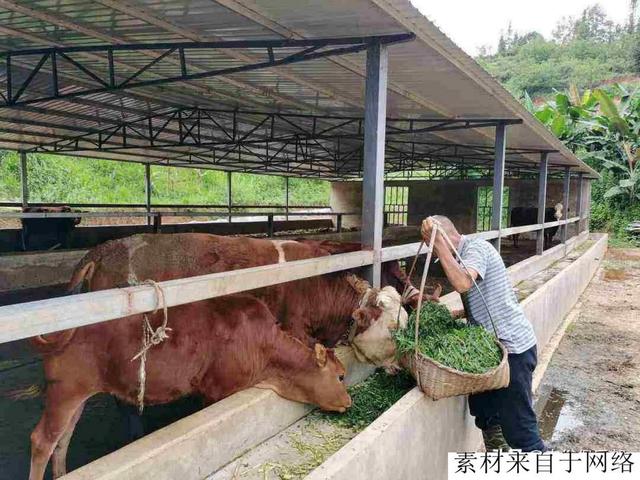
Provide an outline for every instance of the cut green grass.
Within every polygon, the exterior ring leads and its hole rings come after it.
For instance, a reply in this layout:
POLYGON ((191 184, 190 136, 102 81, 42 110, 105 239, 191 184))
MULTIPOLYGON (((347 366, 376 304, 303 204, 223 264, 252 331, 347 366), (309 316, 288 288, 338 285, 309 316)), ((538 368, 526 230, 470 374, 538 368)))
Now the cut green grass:
POLYGON ((259 468, 260 475, 265 479, 276 477, 282 480, 302 479, 351 440, 358 433, 363 430, 407 393, 415 384, 414 380, 404 371, 392 377, 380 369, 364 381, 348 389, 353 401, 352 407, 346 412, 341 414, 315 411, 307 417, 307 421, 300 432, 289 435, 288 442, 298 454, 300 460, 296 462, 273 461, 262 464, 259 468))
POLYGON ((342 427, 348 428, 363 429, 399 400, 402 396, 414 386, 415 382, 409 374, 402 372, 394 376, 389 375, 380 369, 364 381, 347 389, 352 399, 353 405, 344 413, 340 414, 320 412, 315 414, 342 427))
MULTIPOLYGON (((481 326, 470 326, 460 321, 453 319, 447 307, 441 304, 433 303, 428 303, 422 306, 418 343, 418 350, 424 355, 446 366, 464 372, 478 374, 484 373, 498 366, 502 358, 502 353, 493 335, 481 326)), ((397 351, 398 355, 413 354, 416 346, 414 333, 415 329, 415 311, 410 317, 407 329, 396 331, 395 336, 397 351)))

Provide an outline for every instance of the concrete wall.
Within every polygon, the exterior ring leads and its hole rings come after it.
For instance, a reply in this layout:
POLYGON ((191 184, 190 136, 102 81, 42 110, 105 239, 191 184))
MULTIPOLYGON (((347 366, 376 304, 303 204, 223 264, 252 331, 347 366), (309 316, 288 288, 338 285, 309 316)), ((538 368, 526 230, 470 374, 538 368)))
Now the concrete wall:
POLYGON ((447 215, 454 223, 461 233, 476 233, 476 204, 478 181, 466 181, 448 180, 446 181, 417 181, 409 183, 408 224, 417 225, 427 216, 435 214, 447 215))
MULTIPOLYGON (((416 387, 362 432, 308 476, 306 480, 387 480, 391 478, 401 478, 405 480, 445 480, 447 476, 446 458, 449 451, 477 451, 481 443, 480 431, 473 426, 472 418, 468 413, 465 397, 455 397, 434 402, 426 398, 416 387)), ((525 312, 534 325, 541 350, 589 283, 605 253, 608 239, 605 234, 582 256, 523 302, 525 312)))
MULTIPOLYGON (((341 182, 331 182, 330 202, 329 203, 333 212, 361 212, 362 208, 362 183, 358 181, 349 182, 341 181, 341 182)), ((362 223, 362 216, 361 215, 351 215, 343 217, 342 222, 343 228, 359 228, 362 223)))
MULTIPOLYGON (((477 189, 482 186, 491 186, 491 180, 442 180, 430 181, 418 180, 385 182, 386 186, 396 185, 401 186, 409 186, 408 205, 408 225, 418 225, 427 215, 442 214, 451 218, 463 234, 476 232, 477 189)), ((362 202, 362 182, 332 182, 330 207, 335 211, 360 211, 362 202)), ((505 185, 510 188, 510 207, 526 206, 537 207, 538 184, 537 180, 505 179, 505 185)), ((563 179, 552 179, 548 182, 546 204, 552 206, 563 201, 563 179)), ((577 189, 577 180, 572 180, 570 187, 570 199, 567 219, 576 215, 577 189)), ((361 224, 361 216, 352 216, 343 218, 343 226, 350 228, 359 228, 361 224)), ((590 201, 590 182, 583 181, 583 212, 588 209, 590 201)), ((536 234, 524 234, 531 236, 536 234)))
POLYGON ((56 285, 68 282, 76 265, 85 254, 85 250, 79 251, 70 251, 27 253, 12 255, 0 255, 0 292, 56 285))

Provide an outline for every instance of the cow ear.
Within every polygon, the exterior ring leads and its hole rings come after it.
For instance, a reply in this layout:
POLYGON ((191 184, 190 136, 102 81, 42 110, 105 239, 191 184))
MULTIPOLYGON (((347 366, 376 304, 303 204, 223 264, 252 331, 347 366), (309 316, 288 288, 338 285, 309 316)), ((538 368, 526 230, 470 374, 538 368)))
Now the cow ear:
POLYGON ((443 288, 441 284, 439 282, 432 295, 432 301, 439 301, 443 288))
POLYGON ((322 345, 318 343, 316 343, 314 348, 315 350, 315 356, 317 365, 322 368, 326 365, 327 361, 327 352, 326 348, 322 345))
POLYGON ((367 308, 365 307, 363 308, 359 308, 352 313, 352 317, 356 323, 358 327, 358 331, 363 331, 370 327, 372 322, 370 316, 367 315, 367 308))

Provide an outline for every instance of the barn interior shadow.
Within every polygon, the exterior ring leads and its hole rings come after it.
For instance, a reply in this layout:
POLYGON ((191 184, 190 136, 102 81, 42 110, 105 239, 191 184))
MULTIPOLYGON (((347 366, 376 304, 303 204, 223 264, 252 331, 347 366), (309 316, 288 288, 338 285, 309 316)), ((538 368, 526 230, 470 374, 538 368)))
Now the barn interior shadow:
MULTIPOLYGON (((44 403, 44 374, 40 359, 27 340, 0 344, 0 451, 0 480, 14 480, 28 477, 30 457, 30 435, 42 414, 44 403)), ((69 471, 77 468, 116 450, 133 441, 135 437, 130 430, 127 417, 111 395, 102 394, 95 396, 88 401, 70 444, 67 461, 69 471)), ((202 408, 202 402, 199 398, 189 397, 170 404, 159 406, 147 406, 140 420, 145 434, 150 433, 192 413, 202 408)), ((19 297, 12 295, 0 297, 0 304, 9 304, 59 296, 64 293, 63 289, 54 290, 23 292, 19 297)), ((49 465, 45 479, 51 479, 51 469, 49 465)))

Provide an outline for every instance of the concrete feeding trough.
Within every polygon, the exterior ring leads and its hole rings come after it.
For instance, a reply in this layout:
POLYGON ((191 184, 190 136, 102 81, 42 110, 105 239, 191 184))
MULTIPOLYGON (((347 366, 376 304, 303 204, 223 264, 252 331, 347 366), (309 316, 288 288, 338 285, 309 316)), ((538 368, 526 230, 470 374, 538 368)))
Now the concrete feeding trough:
MULTIPOLYGON (((305 477, 312 480, 329 479, 347 479, 424 478, 424 452, 417 454, 411 445, 429 448, 429 478, 446 478, 446 455, 448 451, 477 450, 482 439, 468 412, 466 397, 456 397, 433 402, 415 388, 358 434, 337 430, 327 431, 327 425, 308 417, 310 407, 280 398, 271 391, 252 389, 236 394, 83 467, 67 475, 64 479, 131 479, 152 478, 156 480, 177 478, 218 480, 244 478, 276 478, 277 468, 288 463, 295 466, 301 462, 294 454, 283 452, 292 435, 313 435, 336 440, 318 454, 329 457, 305 477), (280 459, 274 452, 280 450, 280 459)), ((606 251, 607 235, 589 235, 585 233, 540 255, 532 257, 509 268, 509 274, 514 285, 541 274, 567 257, 570 261, 543 282, 521 302, 533 325, 539 342, 542 358, 550 356, 544 347, 554 348, 558 343, 550 340, 591 279, 606 251)), ((372 368, 355 361, 350 350, 345 348, 339 352, 349 371, 348 382, 352 384, 362 380, 372 372, 372 368)), ((444 303, 455 307, 459 301, 457 293, 443 297, 444 303)))

